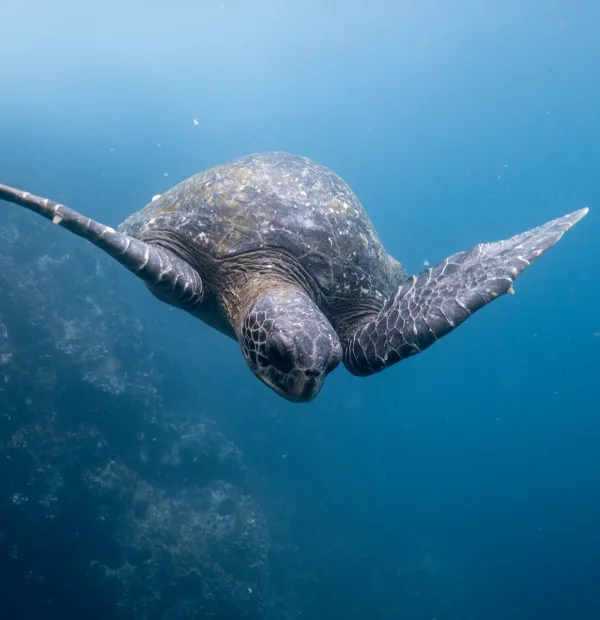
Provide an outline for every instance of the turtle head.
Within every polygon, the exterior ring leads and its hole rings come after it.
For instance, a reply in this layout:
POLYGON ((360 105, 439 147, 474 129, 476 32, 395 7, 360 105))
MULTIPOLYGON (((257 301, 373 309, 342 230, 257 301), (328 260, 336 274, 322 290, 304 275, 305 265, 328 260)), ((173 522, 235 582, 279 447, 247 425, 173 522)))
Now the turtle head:
POLYGON ((330 323, 313 301, 304 293, 296 289, 274 288, 263 293, 253 301, 243 320, 240 336, 240 342, 247 364, 258 378, 284 398, 296 402, 309 402, 318 394, 328 373, 335 369, 341 359, 341 346, 337 335, 330 323))

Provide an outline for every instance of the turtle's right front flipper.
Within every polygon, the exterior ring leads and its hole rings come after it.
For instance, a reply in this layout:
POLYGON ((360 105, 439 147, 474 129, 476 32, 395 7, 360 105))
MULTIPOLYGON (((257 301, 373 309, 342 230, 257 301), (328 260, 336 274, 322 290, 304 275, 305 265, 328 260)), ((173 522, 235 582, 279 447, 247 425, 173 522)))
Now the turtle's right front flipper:
POLYGON ((503 241, 478 245, 467 251, 460 252, 415 276, 408 279, 389 300, 376 318, 362 326, 352 337, 345 350, 344 363, 353 374, 365 376, 380 371, 401 360, 420 352, 457 327, 475 312, 502 294, 513 293, 512 283, 534 260, 559 241, 565 232, 586 215, 588 208, 579 210, 503 241))
POLYGON ((201 277, 194 268, 167 249, 148 243, 121 233, 109 227, 92 220, 61 204, 0 184, 0 199, 23 206, 49 219, 79 236, 84 237, 103 250, 125 267, 142 279, 154 295, 165 302, 192 312, 202 303, 203 289, 201 277))

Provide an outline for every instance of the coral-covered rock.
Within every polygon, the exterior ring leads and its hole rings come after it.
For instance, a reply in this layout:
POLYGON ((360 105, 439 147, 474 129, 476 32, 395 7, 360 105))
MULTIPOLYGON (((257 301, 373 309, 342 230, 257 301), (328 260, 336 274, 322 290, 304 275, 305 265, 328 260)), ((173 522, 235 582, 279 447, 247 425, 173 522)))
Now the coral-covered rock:
POLYGON ((62 617, 159 619, 201 618, 257 620, 264 617, 268 592, 268 529, 260 507, 253 498, 240 452, 202 411, 174 410, 162 401, 160 387, 169 371, 166 361, 155 355, 150 331, 129 311, 121 290, 126 274, 94 248, 43 221, 33 223, 26 213, 7 211, 0 226, 0 515, 0 553, 5 560, 0 567, 4 595, 0 599, 0 617, 62 617))

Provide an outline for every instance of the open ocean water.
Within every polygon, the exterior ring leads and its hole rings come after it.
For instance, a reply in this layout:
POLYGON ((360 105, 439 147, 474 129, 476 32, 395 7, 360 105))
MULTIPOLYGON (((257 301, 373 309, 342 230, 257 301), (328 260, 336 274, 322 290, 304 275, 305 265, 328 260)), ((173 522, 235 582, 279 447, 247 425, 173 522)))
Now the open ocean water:
POLYGON ((0 618, 157 619, 600 620, 600 180, 600 5, 592 0, 476 2, 225 0, 187 2, 3 0, 0 4, 0 182, 57 200, 112 227, 192 173, 248 153, 281 150, 307 156, 337 171, 358 194, 387 249, 412 273, 479 242, 502 239, 587 205, 591 213, 515 282, 516 295, 496 300, 426 352, 370 378, 354 378, 340 367, 329 377, 320 396, 308 405, 289 404, 252 377, 235 342, 151 297, 140 282, 81 240, 15 205, 0 204, 0 618))

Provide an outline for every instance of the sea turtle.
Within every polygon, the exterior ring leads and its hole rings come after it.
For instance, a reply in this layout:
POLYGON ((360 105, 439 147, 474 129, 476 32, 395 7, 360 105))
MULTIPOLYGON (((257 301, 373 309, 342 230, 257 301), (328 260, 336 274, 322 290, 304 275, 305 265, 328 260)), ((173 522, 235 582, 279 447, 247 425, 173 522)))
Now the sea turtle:
POLYGON ((124 221, 118 231, 94 221, 58 203, 0 184, 0 199, 22 205, 94 243, 143 280, 151 292, 162 301, 186 311, 239 342, 251 372, 280 395, 294 402, 309 402, 320 392, 325 376, 343 361, 348 371, 359 376, 371 375, 424 350, 489 302, 505 293, 513 293, 513 280, 588 212, 586 207, 504 241, 476 245, 422 271, 418 276, 409 276, 402 266, 385 251, 365 210, 348 185, 333 171, 307 158, 280 152, 248 155, 204 171, 176 185, 124 221))

